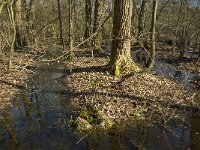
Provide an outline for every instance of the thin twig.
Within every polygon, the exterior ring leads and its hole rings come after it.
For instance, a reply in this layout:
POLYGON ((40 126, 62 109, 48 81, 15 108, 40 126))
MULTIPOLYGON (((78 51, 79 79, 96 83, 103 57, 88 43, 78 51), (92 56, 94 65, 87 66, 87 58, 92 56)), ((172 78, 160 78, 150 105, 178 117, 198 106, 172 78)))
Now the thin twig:
POLYGON ((89 133, 87 134, 80 139, 78 139, 80 140, 75 143, 77 144, 81 142, 81 141, 89 135, 89 133))

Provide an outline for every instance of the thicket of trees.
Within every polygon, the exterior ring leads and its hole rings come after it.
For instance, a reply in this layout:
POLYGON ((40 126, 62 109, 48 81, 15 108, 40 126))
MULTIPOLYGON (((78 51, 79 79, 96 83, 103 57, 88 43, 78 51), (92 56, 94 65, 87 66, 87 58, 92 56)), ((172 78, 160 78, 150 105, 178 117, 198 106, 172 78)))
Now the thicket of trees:
POLYGON ((152 66, 153 61, 155 57, 155 46, 156 42, 165 42, 172 46, 172 51, 180 50, 180 57, 183 57, 184 51, 191 47, 195 49, 199 48, 200 38, 200 0, 113 0, 56 0, 0 0, 0 59, 3 60, 3 57, 9 57, 9 71, 12 67, 12 61, 13 53, 17 50, 24 50, 25 47, 36 49, 45 45, 52 46, 55 44, 61 45, 65 51, 69 51, 70 59, 73 59, 74 54, 73 53, 74 47, 81 46, 89 49, 93 52, 94 51, 102 52, 102 44, 112 44, 110 65, 114 65, 114 72, 119 72, 129 65, 132 67, 135 65, 130 57, 130 49, 131 45, 138 45, 143 48, 149 50, 149 55, 151 58, 148 62, 148 67, 152 66))

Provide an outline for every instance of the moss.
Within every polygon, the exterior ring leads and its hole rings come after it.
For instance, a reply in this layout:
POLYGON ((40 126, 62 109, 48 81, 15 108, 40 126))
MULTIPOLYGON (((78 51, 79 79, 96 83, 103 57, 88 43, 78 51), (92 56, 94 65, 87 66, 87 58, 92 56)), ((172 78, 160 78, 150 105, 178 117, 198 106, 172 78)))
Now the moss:
POLYGON ((84 107, 81 111, 79 116, 82 118, 83 118, 89 122, 91 124, 98 124, 102 122, 102 118, 99 114, 98 112, 93 106, 87 105, 88 106, 84 106, 84 107))
POLYGON ((87 131, 91 129, 92 129, 92 125, 86 120, 80 117, 77 117, 74 123, 73 122, 73 126, 77 129, 75 130, 82 132, 83 131, 87 131))
POLYGON ((81 111, 79 116, 82 118, 86 119, 87 120, 89 116, 88 112, 86 107, 84 106, 83 110, 81 111))
POLYGON ((113 125, 113 122, 108 118, 105 116, 101 116, 103 117, 103 121, 99 124, 101 125, 99 125, 101 129, 106 130, 110 129, 113 125))
POLYGON ((117 78, 120 74, 120 69, 118 65, 115 65, 114 76, 117 76, 117 78))
POLYGON ((79 116, 78 116, 73 124, 73 125, 78 131, 82 131, 91 130, 89 129, 99 127, 104 130, 105 130, 111 127, 112 126, 112 122, 107 118, 102 115, 103 114, 100 114, 96 108, 90 105, 86 105, 86 107, 85 105, 81 111, 80 110, 79 116))

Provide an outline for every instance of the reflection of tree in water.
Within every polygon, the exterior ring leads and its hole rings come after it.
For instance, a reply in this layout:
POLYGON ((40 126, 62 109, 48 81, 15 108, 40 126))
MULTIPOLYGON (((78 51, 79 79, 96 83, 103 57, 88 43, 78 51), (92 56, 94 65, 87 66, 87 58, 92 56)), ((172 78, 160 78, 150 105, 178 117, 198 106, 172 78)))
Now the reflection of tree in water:
POLYGON ((128 130, 126 132, 128 133, 128 137, 131 139, 129 139, 132 144, 132 147, 135 147, 135 149, 145 149, 147 141, 147 123, 145 121, 135 120, 135 122, 130 123, 129 127, 128 125, 128 130))
POLYGON ((99 132, 95 130, 93 131, 91 131, 87 136, 86 141, 87 149, 90 150, 98 150, 100 146, 101 142, 102 135, 101 132, 99 132))
POLYGON ((30 99, 27 93, 22 93, 21 100, 23 103, 24 104, 20 106, 24 106, 23 109, 24 107, 24 112, 25 114, 20 118, 24 119, 25 123, 24 121, 25 125, 27 121, 28 125, 27 128, 31 130, 33 129, 33 125, 32 114, 32 110, 31 112, 32 108, 32 102, 33 102, 31 98, 30 99))
POLYGON ((124 149, 122 141, 122 138, 124 134, 124 131, 121 129, 120 128, 118 125, 114 125, 110 131, 109 135, 110 149, 113 150, 122 150, 124 149))
MULTIPOLYGON (((9 144, 10 147, 8 148, 13 149, 19 149, 17 148, 21 145, 20 144, 17 138, 17 134, 16 134, 14 122, 11 114, 7 112, 7 113, 4 114, 3 119, 3 127, 6 129, 4 130, 8 133, 4 133, 4 135, 1 135, 1 139, 2 138, 0 142, 0 145, 6 143, 4 142, 9 142, 11 141, 11 144, 9 144), (6 141, 8 138, 10 141, 6 141)), ((5 147, 6 149, 9 147, 5 147)), ((2 129, 2 124, 1 127, 2 129)))
POLYGON ((100 129, 95 129, 88 134, 86 139, 87 149, 92 150, 100 150, 104 149, 117 150, 121 150, 125 149, 124 142, 124 137, 125 133, 123 129, 119 126, 118 125, 114 125, 111 129, 108 129, 108 131, 103 131, 100 129))
POLYGON ((200 116, 193 116, 191 122, 191 128, 192 126, 191 132, 190 139, 191 137, 190 148, 193 149, 200 149, 200 143, 199 145, 200 137, 200 116))
POLYGON ((26 127, 30 130, 33 130, 34 126, 37 128, 38 128, 38 124, 41 128, 42 126, 43 128, 44 124, 42 121, 42 116, 40 110, 41 112, 40 108, 40 104, 38 96, 36 93, 31 93, 30 95, 27 93, 23 93, 21 97, 21 101, 23 102, 23 105, 18 104, 18 110, 23 109, 24 109, 24 116, 23 113, 19 113, 22 115, 20 116, 22 120, 21 121, 25 120, 24 124, 27 120, 28 126, 26 127), (23 108, 22 108, 19 106, 23 106, 23 108))
POLYGON ((45 120, 42 119, 42 116, 41 111, 43 110, 41 110, 39 98, 37 93, 33 93, 32 96, 33 94, 32 99, 32 103, 35 96, 35 106, 34 108, 36 119, 37 117, 40 125, 40 127, 44 127, 45 125, 45 120))
POLYGON ((181 80, 181 78, 182 72, 180 71, 175 71, 174 78, 177 79, 181 80))

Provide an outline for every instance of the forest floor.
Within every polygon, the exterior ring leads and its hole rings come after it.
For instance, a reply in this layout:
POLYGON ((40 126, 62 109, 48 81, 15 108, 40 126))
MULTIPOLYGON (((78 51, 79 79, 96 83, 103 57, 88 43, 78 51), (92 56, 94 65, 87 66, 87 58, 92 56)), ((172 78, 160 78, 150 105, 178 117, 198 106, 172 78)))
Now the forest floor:
MULTIPOLYGON (((194 97, 194 91, 191 89, 187 89, 180 84, 155 74, 150 72, 145 71, 140 73, 135 73, 125 74, 120 77, 113 77, 107 70, 106 65, 109 60, 109 55, 97 54, 93 59, 90 54, 92 53, 81 50, 76 50, 75 52, 76 56, 74 60, 66 63, 66 68, 70 70, 70 74, 63 78, 67 88, 71 93, 76 93, 72 101, 75 106, 79 109, 86 105, 91 105, 97 109, 103 116, 105 116, 114 122, 116 122, 132 118, 143 119, 147 117, 153 117, 151 114, 155 113, 162 117, 163 121, 173 116, 176 117, 177 106, 195 106, 194 97)), ((1 72, 0 73, 0 112, 11 107, 14 99, 13 97, 16 96, 20 89, 27 88, 27 80, 29 77, 34 76, 33 72, 27 69, 27 66, 33 66, 37 63, 33 57, 37 57, 37 53, 31 53, 27 51, 26 53, 22 53, 16 52, 14 56, 14 66, 12 72, 6 74, 7 63, 1 63, 0 68, 1 72)), ((182 62, 174 63, 178 55, 174 55, 167 50, 157 51, 158 55, 158 58, 176 65, 178 69, 191 70, 191 72, 200 73, 200 68, 199 61, 195 66, 193 61, 189 62, 182 62), (190 65, 197 67, 191 69, 190 65)))
POLYGON ((128 119, 142 119, 147 118, 151 119, 156 116, 160 116, 162 121, 165 121, 170 118, 176 117, 178 110, 177 108, 180 107, 184 108, 186 106, 192 107, 195 105, 194 100, 194 93, 191 89, 187 89, 180 84, 173 81, 152 73, 146 71, 139 73, 135 73, 125 74, 120 77, 114 77, 110 75, 108 71, 105 71, 105 67, 109 60, 109 56, 97 55, 93 58, 91 56, 85 55, 85 52, 77 51, 77 56, 73 61, 66 65, 66 68, 70 68, 71 74, 65 78, 65 82, 68 87, 66 88, 73 93, 76 93, 77 96, 72 100, 75 106, 82 108, 86 105, 91 105, 95 108, 104 116, 114 122, 117 122, 128 119), (152 114, 158 114, 153 116, 152 114))

